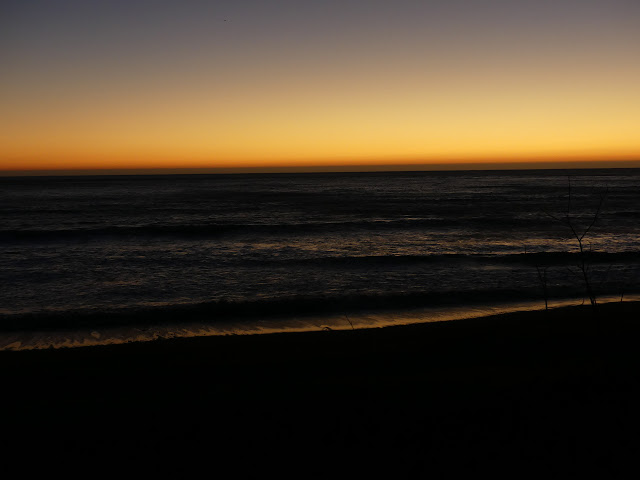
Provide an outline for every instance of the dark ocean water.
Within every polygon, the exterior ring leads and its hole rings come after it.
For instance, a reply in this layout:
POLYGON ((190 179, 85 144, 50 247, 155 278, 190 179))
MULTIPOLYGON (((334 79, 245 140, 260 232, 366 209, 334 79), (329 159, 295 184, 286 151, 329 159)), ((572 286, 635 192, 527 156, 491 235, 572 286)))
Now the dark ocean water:
POLYGON ((596 293, 618 295, 640 291, 640 169, 564 171, 436 172, 301 174, 127 176, 0 178, 0 330, 74 327, 75 323, 124 324, 142 312, 153 313, 144 318, 157 318, 161 311, 179 315, 206 314, 209 319, 270 314, 307 314, 375 308, 390 308, 541 299, 541 288, 535 267, 546 268, 551 297, 583 296, 583 283, 575 274, 578 246, 569 229, 545 213, 564 217, 568 207, 579 230, 592 221, 603 193, 607 193, 598 219, 584 240, 596 293))

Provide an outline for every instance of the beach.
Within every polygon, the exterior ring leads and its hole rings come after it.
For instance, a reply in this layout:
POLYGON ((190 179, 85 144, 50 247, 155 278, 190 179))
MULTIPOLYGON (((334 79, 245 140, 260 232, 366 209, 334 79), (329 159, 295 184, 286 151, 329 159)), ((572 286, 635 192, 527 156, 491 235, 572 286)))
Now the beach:
POLYGON ((5 451, 6 459, 26 458, 52 472, 60 462, 107 467, 126 465, 152 470, 233 467, 237 474, 292 473, 321 478, 380 473, 403 477, 480 473, 571 478, 590 471, 612 479, 634 469, 640 446, 637 434, 640 423, 640 374, 638 302, 619 302, 598 305, 513 313, 477 319, 355 330, 187 338, 82 348, 0 352, 0 365, 4 386, 4 431, 10 447, 5 451))

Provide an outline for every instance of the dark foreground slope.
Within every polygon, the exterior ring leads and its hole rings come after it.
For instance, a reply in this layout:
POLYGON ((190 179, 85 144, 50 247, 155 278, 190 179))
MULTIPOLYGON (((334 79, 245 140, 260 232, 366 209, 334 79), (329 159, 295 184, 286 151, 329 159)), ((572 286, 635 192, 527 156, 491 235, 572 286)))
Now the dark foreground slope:
POLYGON ((568 478, 591 472, 609 479, 636 471, 640 453, 640 324, 638 303, 604 304, 596 315, 587 307, 520 313, 473 320, 367 330, 181 339, 104 347, 23 352, 0 352, 2 382, 4 461, 30 469, 61 470, 141 467, 145 471, 206 468, 207 475, 228 478, 220 473, 232 467, 236 475, 292 472, 301 478, 318 477, 341 478, 383 473, 399 478, 487 472, 496 475, 568 478))

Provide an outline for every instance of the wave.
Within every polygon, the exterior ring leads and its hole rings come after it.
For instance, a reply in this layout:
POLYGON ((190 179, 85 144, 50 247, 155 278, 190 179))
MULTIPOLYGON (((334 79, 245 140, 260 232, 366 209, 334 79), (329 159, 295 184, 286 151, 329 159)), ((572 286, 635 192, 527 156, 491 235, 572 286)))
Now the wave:
MULTIPOLYGON (((533 266, 576 265, 580 260, 580 254, 576 252, 540 252, 536 253, 494 254, 460 254, 456 253, 442 254, 408 255, 379 255, 357 256, 327 256, 311 258, 284 258, 247 259, 242 260, 242 264, 250 264, 284 266, 303 266, 312 265, 346 267, 398 265, 409 264, 440 264, 471 263, 495 265, 518 265, 533 266)), ((591 264, 614 264, 623 263, 627 264, 640 263, 640 252, 631 251, 621 252, 606 252, 592 251, 585 253, 585 260, 591 264)))
MULTIPOLYGON (((504 303, 523 301, 542 301, 537 287, 526 290, 513 289, 451 290, 394 294, 359 294, 304 296, 240 301, 219 300, 192 304, 174 304, 147 306, 136 306, 99 310, 46 311, 34 313, 0 314, 0 332, 39 331, 59 331, 128 326, 142 327, 196 322, 204 324, 214 324, 231 320, 236 321, 272 318, 289 318, 333 314, 347 314, 366 311, 383 311, 430 307, 461 307, 465 305, 504 303)), ((580 287, 564 287, 556 289, 552 298, 581 297, 580 287)), ((621 294, 602 290, 601 294, 621 294)))
POLYGON ((41 330, 58 330, 97 327, 135 325, 152 325, 196 321, 205 323, 229 319, 252 318, 270 316, 310 315, 341 312, 347 313, 354 310, 371 309, 377 310, 418 307, 428 305, 459 304, 462 300, 473 301, 490 298, 494 299, 513 298, 515 292, 511 291, 463 292, 447 292, 380 295, 305 296, 243 301, 229 301, 223 300, 191 304, 152 306, 142 306, 100 311, 81 310, 0 315, 0 331, 41 330))
POLYGON ((478 230, 489 231, 496 228, 505 229, 543 229, 537 223, 525 218, 506 218, 467 217, 455 219, 439 218, 385 220, 387 219, 267 224, 261 223, 165 225, 160 224, 130 225, 97 227, 17 229, 8 229, 0 230, 0 242, 8 243, 12 242, 81 241, 98 238, 129 237, 213 238, 229 235, 301 235, 308 234, 393 231, 432 230, 440 230, 453 229, 474 232, 478 230))
POLYGON ((91 239, 119 237, 124 238, 137 237, 168 237, 184 239, 199 238, 214 238, 231 235, 291 235, 329 233, 334 233, 338 231, 346 231, 419 228, 423 226, 442 226, 445 222, 432 222, 420 224, 398 221, 381 222, 363 221, 361 222, 337 222, 315 223, 281 224, 220 224, 198 225, 155 225, 133 226, 112 226, 100 228, 54 229, 17 229, 0 231, 0 242, 8 243, 13 242, 20 242, 85 241, 91 239))

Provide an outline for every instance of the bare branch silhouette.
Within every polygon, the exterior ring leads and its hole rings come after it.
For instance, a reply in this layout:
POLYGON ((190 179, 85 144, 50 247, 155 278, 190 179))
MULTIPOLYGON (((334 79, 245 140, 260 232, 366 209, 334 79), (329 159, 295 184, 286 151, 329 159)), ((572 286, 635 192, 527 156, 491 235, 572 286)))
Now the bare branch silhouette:
MULTIPOLYGON (((601 193, 597 207, 588 225, 583 230, 579 229, 575 221, 572 211, 572 193, 571 178, 569 175, 568 180, 568 197, 566 213, 564 217, 559 217, 543 209, 544 214, 556 222, 570 229, 571 235, 577 242, 579 259, 576 267, 579 271, 577 274, 581 276, 585 286, 586 292, 591 304, 595 307, 598 304, 591 277, 591 266, 588 261, 588 253, 591 253, 591 243, 587 251, 585 247, 584 239, 592 229, 601 215, 602 209, 608 194, 608 189, 601 193)), ((575 273, 568 267, 567 267, 570 272, 575 273)))

